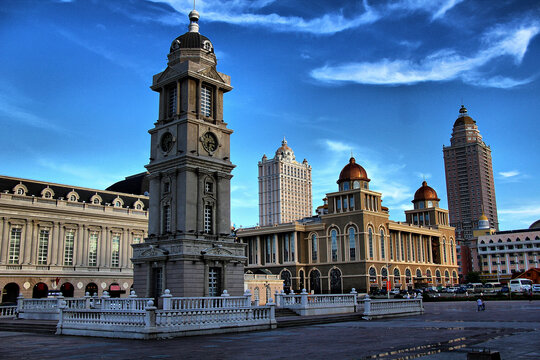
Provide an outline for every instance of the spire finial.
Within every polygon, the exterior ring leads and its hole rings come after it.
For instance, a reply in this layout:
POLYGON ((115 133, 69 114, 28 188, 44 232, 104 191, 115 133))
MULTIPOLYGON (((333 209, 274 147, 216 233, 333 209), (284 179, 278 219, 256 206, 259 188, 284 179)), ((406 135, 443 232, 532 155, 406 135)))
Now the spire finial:
POLYGON ((196 11, 195 6, 195 0, 194 1, 194 6, 193 10, 189 13, 189 17, 190 23, 188 27, 190 33, 191 32, 199 32, 199 27, 198 23, 199 17, 199 13, 196 11))
POLYGON ((284 136, 282 141, 282 145, 286 145, 287 143, 285 136, 284 136))

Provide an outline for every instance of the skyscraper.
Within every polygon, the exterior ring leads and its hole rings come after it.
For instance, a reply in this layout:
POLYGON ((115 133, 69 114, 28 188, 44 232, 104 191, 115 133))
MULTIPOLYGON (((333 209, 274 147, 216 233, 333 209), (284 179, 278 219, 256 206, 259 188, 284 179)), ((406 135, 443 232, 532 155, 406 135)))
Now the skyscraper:
POLYGON ((474 238, 473 231, 479 227, 478 220, 484 212, 492 227, 498 230, 498 223, 491 153, 490 147, 484 143, 475 120, 470 117, 466 108, 462 105, 459 111, 459 115, 454 124, 450 146, 443 146, 449 212, 450 216, 450 225, 456 227, 456 236, 458 240, 469 240, 474 238))
POLYGON ((258 163, 259 173, 259 223, 261 226, 285 223, 313 215, 312 214, 311 171, 311 167, 305 158, 302 163, 296 161, 293 150, 287 145, 287 141, 283 139, 282 146, 277 149, 274 158, 269 160, 263 155, 262 160, 258 163))

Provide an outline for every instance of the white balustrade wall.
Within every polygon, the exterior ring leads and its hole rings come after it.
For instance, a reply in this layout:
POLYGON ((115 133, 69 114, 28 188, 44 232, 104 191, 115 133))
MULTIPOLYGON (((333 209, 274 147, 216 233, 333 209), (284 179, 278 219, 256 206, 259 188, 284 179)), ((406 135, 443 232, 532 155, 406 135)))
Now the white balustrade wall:
POLYGON ((12 318, 16 317, 16 314, 17 306, 3 306, 1 307, 0 308, 0 318, 12 318))
POLYGON ((424 312, 422 297, 420 297, 413 299, 399 299, 377 300, 373 300, 366 296, 367 297, 359 302, 359 307, 363 313, 363 318, 369 320, 375 318, 379 318, 393 316, 402 316, 407 315, 420 314, 424 312))

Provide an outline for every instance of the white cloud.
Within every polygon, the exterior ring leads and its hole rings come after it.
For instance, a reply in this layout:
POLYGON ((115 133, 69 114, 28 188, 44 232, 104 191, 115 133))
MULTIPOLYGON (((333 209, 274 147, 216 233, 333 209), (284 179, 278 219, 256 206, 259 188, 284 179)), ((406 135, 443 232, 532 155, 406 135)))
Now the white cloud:
POLYGON ((500 209, 498 210, 498 214, 507 215, 520 215, 530 217, 540 217, 540 205, 534 204, 536 205, 524 205, 512 208, 506 208, 500 209))
MULTIPOLYGON (((302 32, 316 34, 331 34, 345 30, 371 24, 385 17, 396 16, 401 16, 405 13, 418 12, 426 12, 431 15, 432 20, 441 18, 451 9, 464 0, 414 0, 390 1, 386 3, 378 3, 372 6, 366 0, 362 0, 363 12, 344 14, 342 9, 310 19, 294 16, 286 16, 275 13, 256 13, 262 9, 275 2, 275 0, 257 0, 253 1, 245 0, 224 1, 220 0, 199 0, 196 5, 197 10, 206 21, 224 22, 244 26, 258 26, 265 27, 273 31, 294 32, 302 32)), ((141 21, 157 21, 170 25, 186 22, 185 15, 181 17, 165 12, 160 12, 157 16, 145 14, 138 14, 125 11, 126 15, 141 21)), ((164 3, 168 4, 181 14, 188 14, 193 8, 192 0, 150 0, 157 3, 164 3)))
POLYGON ((503 172, 499 172, 499 176, 500 175, 505 178, 515 177, 516 176, 520 174, 520 172, 516 170, 512 170, 512 171, 503 172))
POLYGON ((362 62, 337 65, 328 65, 311 70, 311 76, 317 80, 330 83, 343 82, 354 82, 362 84, 387 85, 393 85, 412 84, 429 81, 447 81, 456 79, 469 80, 475 85, 505 88, 512 87, 530 82, 533 79, 516 80, 500 76, 484 79, 480 72, 480 68, 491 61, 504 56, 513 58, 517 65, 521 62, 530 42, 540 31, 539 23, 533 23, 526 26, 515 27, 509 26, 505 27, 501 26, 483 36, 483 48, 470 56, 458 54, 454 49, 444 49, 437 51, 418 61, 407 59, 385 59, 375 62, 362 62))

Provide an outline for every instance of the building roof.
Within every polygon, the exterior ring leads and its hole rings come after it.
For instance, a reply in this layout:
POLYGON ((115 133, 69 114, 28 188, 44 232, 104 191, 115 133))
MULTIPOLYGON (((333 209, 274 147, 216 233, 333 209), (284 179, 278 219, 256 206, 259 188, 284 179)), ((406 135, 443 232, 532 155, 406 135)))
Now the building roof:
POLYGON ((295 160, 295 158, 293 150, 289 147, 285 138, 284 138, 282 142, 282 145, 276 150, 275 155, 277 157, 281 155, 281 156, 285 158, 289 158, 293 160, 295 160))
POLYGON ((440 201, 435 190, 429 186, 428 186, 426 181, 424 180, 421 187, 415 192, 413 203, 419 201, 428 201, 426 200, 440 201))
POLYGON ((121 192, 86 188, 75 186, 59 184, 34 180, 4 176, 0 176, 0 192, 13 193, 16 186, 22 184, 27 190, 24 196, 42 197, 45 189, 50 189, 52 193, 51 199, 67 199, 69 194, 74 190, 78 196, 78 202, 82 202, 91 203, 91 200, 94 195, 99 195, 102 204, 112 204, 116 198, 120 197, 125 206, 132 207, 135 202, 139 200, 143 202, 145 208, 148 208, 148 197, 140 194, 128 194, 121 192))
POLYGON ((540 219, 536 221, 532 224, 531 225, 529 228, 530 229, 540 229, 540 219))
POLYGON ((195 9, 189 13, 190 24, 189 27, 189 31, 182 35, 176 38, 172 43, 170 49, 171 53, 180 49, 203 49, 213 53, 214 51, 211 41, 205 36, 199 33, 199 27, 198 22, 199 18, 199 14, 195 9))
POLYGON ((105 190, 112 191, 124 193, 129 194, 139 195, 143 195, 148 196, 149 191, 149 187, 148 172, 145 172, 137 174, 125 178, 125 179, 115 183, 110 186, 105 190))
POLYGON ((339 180, 336 182, 339 184, 346 181, 352 181, 357 180, 370 181, 370 179, 368 178, 366 170, 360 165, 355 162, 355 158, 351 157, 348 164, 344 167, 340 173, 339 180))
POLYGON ((459 112, 460 113, 454 124, 454 127, 464 125, 476 125, 476 121, 469 116, 468 117, 468 112, 464 105, 461 105, 459 112))

